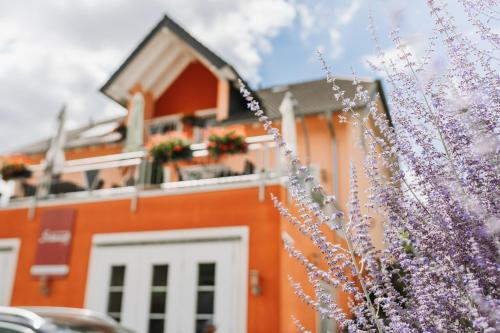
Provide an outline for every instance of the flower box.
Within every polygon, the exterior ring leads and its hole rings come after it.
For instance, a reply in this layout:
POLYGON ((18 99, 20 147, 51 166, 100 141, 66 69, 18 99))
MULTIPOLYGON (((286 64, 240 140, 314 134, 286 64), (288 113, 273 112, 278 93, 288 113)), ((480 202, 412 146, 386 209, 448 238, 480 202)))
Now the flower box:
POLYGON ((8 158, 4 160, 1 164, 0 172, 4 181, 31 177, 32 172, 28 169, 26 161, 23 157, 17 157, 15 158, 8 158))
POLYGON ((242 129, 236 128, 224 128, 222 129, 213 129, 210 134, 208 138, 207 149, 209 153, 212 157, 217 158, 225 154, 235 154, 246 153, 248 150, 248 146, 245 140, 246 137, 242 129))
POLYGON ((189 142, 183 134, 179 133, 169 133, 167 134, 157 134, 151 137, 146 147, 148 150, 151 157, 156 161, 163 164, 171 162, 176 162, 184 160, 190 160, 192 157, 192 152, 189 142))

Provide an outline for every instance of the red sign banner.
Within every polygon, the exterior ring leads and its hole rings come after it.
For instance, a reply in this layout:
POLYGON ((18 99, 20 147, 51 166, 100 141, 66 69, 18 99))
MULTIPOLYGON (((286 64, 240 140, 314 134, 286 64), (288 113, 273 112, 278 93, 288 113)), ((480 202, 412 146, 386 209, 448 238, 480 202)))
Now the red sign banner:
POLYGON ((68 263, 72 238, 73 226, 76 213, 74 209, 55 209, 53 210, 44 211, 42 216, 35 262, 31 269, 31 274, 37 276, 56 276, 67 275, 69 271, 68 263))

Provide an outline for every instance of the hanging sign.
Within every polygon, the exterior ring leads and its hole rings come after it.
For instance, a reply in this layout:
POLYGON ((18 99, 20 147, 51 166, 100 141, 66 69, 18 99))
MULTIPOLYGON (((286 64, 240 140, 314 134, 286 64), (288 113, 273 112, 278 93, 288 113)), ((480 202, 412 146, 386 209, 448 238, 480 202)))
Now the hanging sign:
POLYGON ((31 269, 31 274, 35 276, 60 276, 67 275, 69 271, 69 258, 75 214, 75 209, 54 209, 43 212, 39 234, 35 262, 31 269))

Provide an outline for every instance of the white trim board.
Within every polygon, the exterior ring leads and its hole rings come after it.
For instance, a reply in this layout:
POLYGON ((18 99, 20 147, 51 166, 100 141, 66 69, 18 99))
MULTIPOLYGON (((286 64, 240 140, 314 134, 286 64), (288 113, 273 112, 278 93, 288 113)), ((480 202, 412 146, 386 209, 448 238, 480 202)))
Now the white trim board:
POLYGON ((30 271, 33 276, 64 276, 68 274, 69 272, 69 266, 67 265, 33 265, 30 271))
POLYGON ((225 227, 203 228, 185 229, 165 231, 149 231, 129 232, 113 233, 95 234, 92 238, 92 246, 128 245, 141 244, 152 244, 160 242, 191 241, 200 241, 230 239, 239 239, 248 242, 249 226, 239 226, 237 227, 225 227))

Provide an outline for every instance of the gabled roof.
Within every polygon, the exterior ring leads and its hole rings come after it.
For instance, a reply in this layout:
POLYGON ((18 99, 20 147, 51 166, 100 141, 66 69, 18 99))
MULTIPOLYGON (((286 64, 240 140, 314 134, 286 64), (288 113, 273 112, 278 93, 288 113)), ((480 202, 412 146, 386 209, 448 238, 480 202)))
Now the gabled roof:
MULTIPOLYGON (((291 92, 294 98, 297 102, 295 112, 296 116, 310 115, 320 113, 327 111, 339 111, 343 108, 341 102, 336 100, 333 93, 331 84, 324 79, 302 82, 290 84, 278 85, 263 89, 258 90, 257 93, 263 103, 264 110, 270 118, 281 118, 279 107, 287 91, 291 92)), ((346 96, 351 97, 355 95, 356 91, 356 87, 353 83, 354 77, 335 77, 336 84, 344 91, 346 96)), ((378 91, 378 81, 370 79, 364 79, 360 80, 360 84, 366 89, 370 95, 378 91)), ((359 108, 365 105, 358 105, 359 108)))
POLYGON ((165 15, 161 20, 144 39, 134 50, 117 70, 111 76, 108 80, 102 87, 100 91, 123 106, 125 106, 125 101, 116 97, 111 91, 112 86, 124 72, 155 38, 165 29, 177 37, 181 41, 185 43, 191 50, 204 60, 204 64, 217 75, 223 77, 236 84, 237 80, 241 78, 233 67, 197 40, 178 24, 165 15))
MULTIPOLYGON (((324 78, 316 80, 286 84, 276 85, 266 88, 260 89, 255 91, 255 95, 259 100, 264 111, 271 119, 278 119, 282 117, 279 108, 283 99, 285 92, 290 91, 297 103, 294 110, 295 115, 299 117, 324 113, 328 111, 337 112, 342 111, 342 106, 341 102, 335 99, 331 84, 324 78)), ((367 78, 358 80, 367 91, 369 95, 373 96, 378 93, 385 112, 392 126, 392 121, 386 101, 381 81, 367 78)), ((235 113, 221 123, 223 124, 244 123, 256 122, 257 118, 245 108, 241 112, 235 113)), ((343 76, 336 76, 335 81, 341 90, 345 91, 345 95, 352 98, 356 92, 356 87, 353 83, 355 77, 343 76)), ((366 105, 357 103, 356 107, 362 108, 366 105)))

